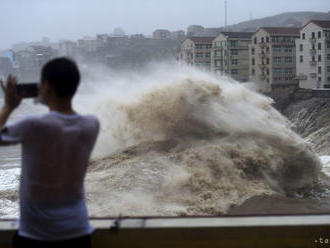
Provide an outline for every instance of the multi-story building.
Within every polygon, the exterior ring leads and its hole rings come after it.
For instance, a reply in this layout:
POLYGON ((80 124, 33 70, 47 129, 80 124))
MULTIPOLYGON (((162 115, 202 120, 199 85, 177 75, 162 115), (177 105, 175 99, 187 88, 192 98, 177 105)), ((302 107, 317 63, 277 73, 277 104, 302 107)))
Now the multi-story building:
POLYGON ((185 63, 189 65, 193 65, 199 68, 209 71, 211 70, 211 53, 212 43, 215 37, 189 37, 184 40, 181 46, 181 48, 179 58, 180 61, 185 63))
POLYGON ((212 71, 222 75, 224 74, 229 75, 236 80, 243 82, 248 81, 249 77, 249 48, 248 46, 251 42, 252 32, 221 32, 213 41, 213 47, 211 53, 211 69, 212 71))
POLYGON ((60 41, 59 44, 58 52, 60 56, 62 56, 75 57, 75 56, 77 53, 77 43, 70 41, 60 41))
POLYGON ((170 39, 171 37, 171 32, 169 30, 163 29, 157 29, 159 30, 155 30, 153 33, 153 39, 157 39, 161 40, 166 39, 170 39))
POLYGON ((96 39, 92 38, 82 38, 84 39, 79 39, 78 42, 77 47, 80 51, 80 52, 84 53, 88 53, 95 52, 97 50, 99 43, 96 39))
POLYGON ((330 21, 312 20, 305 25, 301 28, 300 33, 300 38, 296 40, 296 49, 297 71, 297 79, 299 80, 299 84, 301 88, 307 88, 311 89, 320 88, 330 88, 330 21))
POLYGON ((273 85, 282 85, 284 84, 289 85, 297 82, 295 78, 296 72, 296 53, 295 40, 299 38, 299 28, 277 27, 262 27, 257 30, 252 37, 252 42, 249 46, 250 60, 250 80, 256 83, 262 91, 271 91, 273 85))
POLYGON ((180 31, 175 31, 171 32, 171 35, 170 36, 172 40, 177 40, 181 41, 185 39, 185 32, 182 30, 178 30, 180 31))

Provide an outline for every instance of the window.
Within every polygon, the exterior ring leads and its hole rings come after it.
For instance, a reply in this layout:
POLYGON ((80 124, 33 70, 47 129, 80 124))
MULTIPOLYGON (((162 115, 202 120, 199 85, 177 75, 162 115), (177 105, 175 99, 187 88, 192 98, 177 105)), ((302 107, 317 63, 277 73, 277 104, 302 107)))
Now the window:
POLYGON ((252 65, 255 65, 255 60, 256 59, 252 58, 252 65))
POLYGON ((312 56, 312 62, 315 62, 315 56, 312 56))
POLYGON ((330 66, 327 66, 327 72, 330 72, 330 66))
POLYGON ((198 58, 202 58, 203 57, 203 53, 196 53, 196 57, 198 58))
POLYGON ((270 59, 268 57, 266 60, 266 61, 267 66, 270 62, 270 59))
POLYGON ((303 51, 303 44, 300 44, 300 51, 303 51))
POLYGON ((282 69, 280 68, 274 68, 273 71, 274 74, 281 74, 282 73, 282 69))
POLYGON ((320 55, 318 55, 318 62, 321 62, 322 60, 322 56, 320 55))
POLYGON ((319 31, 318 34, 318 38, 321 38, 321 31, 319 31))
POLYGON ((300 63, 303 63, 303 56, 300 56, 300 63))
POLYGON ((285 68, 284 73, 287 74, 293 74, 293 69, 291 68, 285 68))
POLYGON ((267 67, 266 74, 269 75, 269 69, 267 67))
POLYGON ((266 51, 268 54, 270 50, 269 47, 266 47, 266 51))
POLYGON ((327 48, 330 48, 330 42, 327 42, 327 48))
POLYGON ((319 66, 318 69, 318 73, 321 74, 322 72, 322 67, 319 66))
POLYGON ((232 61, 232 65, 237 65, 238 64, 238 60, 237 59, 233 59, 232 61))
POLYGON ((281 57, 274 57, 274 61, 272 61, 276 64, 282 63, 281 62, 281 57))
POLYGON ((238 42, 236 41, 230 41, 230 46, 232 47, 236 47, 238 42))
POLYGON ((327 60, 330 60, 330 54, 327 54, 327 60))
POLYGON ((293 57, 285 57, 285 63, 292 63, 293 61, 293 57))
POLYGON ((269 37, 266 37, 266 42, 269 43, 269 37))
POLYGON ((257 37, 255 37, 254 40, 254 44, 257 44, 257 37))
POLYGON ((251 71, 251 75, 255 75, 255 70, 253 68, 251 71))
POLYGON ((210 57, 210 53, 205 53, 205 57, 208 58, 210 57))
POLYGON ((274 52, 281 52, 281 46, 274 46, 273 49, 274 52))
POLYGON ((231 49, 231 54, 234 55, 238 55, 238 50, 237 49, 233 49, 232 51, 231 49))
POLYGON ((315 38, 315 32, 312 32, 312 38, 315 38))
POLYGON ((261 38, 261 43, 264 43, 264 37, 261 38))
POLYGON ((231 72, 232 75, 237 75, 238 74, 238 70, 236 69, 232 69, 231 72))
POLYGON ((327 81, 330 82, 330 77, 329 78, 328 76, 327 81))
POLYGON ((302 39, 305 40, 305 33, 302 33, 302 39))
POLYGON ((251 54, 254 55, 255 53, 255 48, 253 46, 251 49, 251 54))
POLYGON ((292 52, 292 46, 285 46, 285 50, 284 48, 285 52, 292 52))
POLYGON ((323 44, 319 43, 318 44, 318 50, 321 50, 322 46, 321 45, 323 44))

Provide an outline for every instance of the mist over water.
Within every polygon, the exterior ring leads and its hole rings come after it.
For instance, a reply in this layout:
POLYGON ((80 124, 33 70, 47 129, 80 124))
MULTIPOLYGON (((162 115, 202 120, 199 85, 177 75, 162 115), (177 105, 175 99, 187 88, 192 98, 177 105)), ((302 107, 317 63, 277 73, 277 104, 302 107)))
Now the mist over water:
MULTIPOLYGON (((271 106, 272 100, 249 89, 249 84, 243 85, 225 77, 218 78, 211 74, 193 68, 165 63, 157 66, 153 65, 143 71, 119 73, 97 66, 90 67, 81 65, 84 80, 74 103, 74 107, 81 113, 92 113, 98 116, 101 122, 101 130, 86 180, 86 195, 90 215, 99 217, 125 215, 130 216, 171 215, 212 215, 223 214, 232 206, 240 204, 250 197, 263 194, 278 194, 291 196, 314 190, 321 172, 321 165, 318 158, 298 135, 291 131, 290 122, 271 106)), ((6 189, 6 199, 15 200, 16 189, 6 189)))

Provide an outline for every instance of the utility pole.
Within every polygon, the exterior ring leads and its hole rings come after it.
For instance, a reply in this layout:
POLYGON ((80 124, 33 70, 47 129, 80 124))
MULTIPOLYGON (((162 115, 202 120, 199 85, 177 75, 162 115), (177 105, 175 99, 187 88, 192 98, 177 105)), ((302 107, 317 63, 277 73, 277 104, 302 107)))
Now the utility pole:
POLYGON ((227 29, 227 0, 225 0, 225 29, 227 29))

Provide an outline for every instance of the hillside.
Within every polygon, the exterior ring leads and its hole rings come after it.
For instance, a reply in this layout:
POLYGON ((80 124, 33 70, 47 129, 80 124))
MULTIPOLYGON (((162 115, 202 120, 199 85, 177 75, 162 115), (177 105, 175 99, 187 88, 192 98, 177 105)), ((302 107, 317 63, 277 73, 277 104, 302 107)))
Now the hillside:
MULTIPOLYGON (((330 20, 330 13, 324 12, 288 12, 268 17, 257 19, 247 21, 232 25, 228 26, 226 30, 233 31, 249 31, 254 32, 259 28, 265 26, 276 26, 295 27, 299 27, 303 25, 307 21, 313 19, 326 20, 330 20)), ((194 35, 201 36, 217 36, 220 32, 225 30, 224 26, 219 28, 205 28, 204 32, 196 34, 194 35)))

